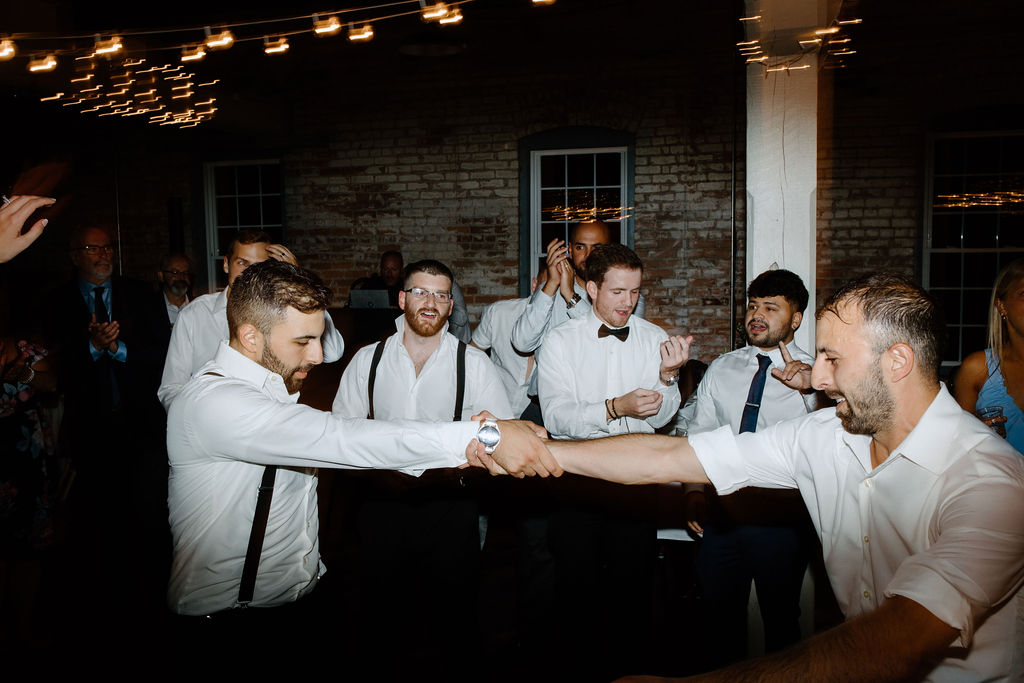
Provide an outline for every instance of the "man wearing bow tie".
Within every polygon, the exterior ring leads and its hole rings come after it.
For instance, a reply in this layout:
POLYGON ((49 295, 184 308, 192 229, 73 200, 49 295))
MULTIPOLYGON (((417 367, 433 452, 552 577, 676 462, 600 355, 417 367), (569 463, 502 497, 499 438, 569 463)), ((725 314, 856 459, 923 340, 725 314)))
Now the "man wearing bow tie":
MULTIPOLYGON (((539 398, 546 425, 552 438, 582 440, 629 433, 651 433, 671 420, 679 406, 678 371, 688 358, 690 337, 670 336, 656 325, 633 315, 642 281, 642 261, 628 248, 618 244, 596 245, 588 258, 586 288, 593 304, 586 316, 568 321, 550 331, 537 351, 539 398)), ((559 509, 552 513, 549 544, 555 559, 556 589, 561 615, 569 621, 565 631, 582 651, 632 654, 621 643, 639 643, 650 599, 656 538, 653 521, 644 518, 635 498, 644 492, 630 491, 625 501, 622 488, 577 480, 558 486, 559 509), (615 647, 601 648, 603 638, 622 638, 615 647), (624 633, 614 634, 612 626, 624 627, 624 633)), ((604 668, 599 675, 614 673, 604 668)))

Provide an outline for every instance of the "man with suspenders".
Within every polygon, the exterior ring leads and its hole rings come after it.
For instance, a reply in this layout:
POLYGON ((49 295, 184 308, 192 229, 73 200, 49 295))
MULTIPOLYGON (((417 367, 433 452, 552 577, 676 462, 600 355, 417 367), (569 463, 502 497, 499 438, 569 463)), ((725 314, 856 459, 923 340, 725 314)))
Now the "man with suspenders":
MULTIPOLYGON (((475 583, 480 545, 477 501, 466 470, 436 470, 417 477, 383 471, 363 478, 363 501, 357 517, 362 593, 367 609, 369 645, 391 648, 396 640, 415 644, 400 664, 415 669, 425 657, 438 656, 455 633, 462 639, 477 632, 475 583), (423 590, 401 590, 412 582, 423 590), (383 641, 374 634, 390 633, 383 641)), ((485 409, 499 418, 511 418, 512 411, 498 372, 486 354, 448 333, 448 319, 452 309, 452 273, 443 263, 425 259, 407 266, 399 303, 404 315, 396 320, 397 332, 383 342, 359 350, 345 370, 333 406, 334 415, 387 420, 408 419, 436 422, 464 421, 485 409)), ((449 681, 469 672, 448 671, 449 681)), ((386 663, 388 659, 383 652, 375 661, 386 663)))

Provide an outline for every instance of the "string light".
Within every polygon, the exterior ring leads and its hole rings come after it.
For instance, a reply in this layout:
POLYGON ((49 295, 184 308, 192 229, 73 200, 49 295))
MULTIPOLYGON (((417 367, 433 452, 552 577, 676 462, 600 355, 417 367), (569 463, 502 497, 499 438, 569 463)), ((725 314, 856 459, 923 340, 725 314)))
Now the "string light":
POLYGON ((313 15, 314 34, 320 37, 336 34, 341 29, 342 25, 338 18, 333 15, 324 20, 320 20, 317 15, 313 15))
POLYGON ((449 12, 447 5, 443 2, 437 2, 429 6, 426 5, 425 0, 419 0, 421 7, 421 16, 424 21, 438 21, 447 16, 449 12))
POLYGON ((197 61, 202 59, 207 55, 202 44, 193 45, 195 46, 183 48, 181 55, 181 62, 197 61))
POLYGON ((6 61, 12 59, 16 53, 16 46, 13 40, 8 39, 0 40, 0 61, 6 61))
POLYGON ((28 65, 28 71, 36 73, 53 71, 57 65, 57 60, 55 56, 51 54, 44 56, 46 57, 31 60, 28 65))
POLYGON ((290 47, 287 41, 286 37, 282 36, 272 41, 270 38, 265 36, 264 39, 264 52, 267 54, 278 54, 286 52, 290 47))
POLYGON ((230 48, 234 41, 234 36, 230 30, 225 29, 216 35, 212 35, 208 26, 205 30, 206 38, 205 42, 206 46, 212 50, 225 49, 230 48))
POLYGON ((441 17, 438 21, 439 24, 444 25, 456 24, 461 22, 463 18, 460 8, 456 7, 448 12, 445 16, 441 17))
POLYGON ((119 36, 115 36, 107 40, 101 40, 98 36, 95 43, 93 55, 108 55, 116 53, 122 49, 123 45, 119 36))
POLYGON ((349 24, 348 39, 353 42, 359 42, 368 41, 372 39, 374 35, 373 29, 371 24, 365 24, 357 29, 351 24, 349 24))
POLYGON ((535 6, 543 6, 550 5, 554 4, 556 0, 532 0, 532 4, 535 6))

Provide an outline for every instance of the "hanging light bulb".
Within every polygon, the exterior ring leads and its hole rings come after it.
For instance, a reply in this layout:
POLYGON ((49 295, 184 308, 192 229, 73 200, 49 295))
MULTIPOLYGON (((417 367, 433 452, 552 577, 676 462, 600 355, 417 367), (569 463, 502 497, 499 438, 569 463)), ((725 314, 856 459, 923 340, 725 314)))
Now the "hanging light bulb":
POLYGON ((6 61, 12 59, 16 53, 16 46, 13 40, 8 39, 0 40, 0 61, 6 61))
POLYGON ((28 70, 31 72, 46 72, 53 71, 57 65, 57 61, 55 55, 49 54, 44 57, 31 60, 28 65, 28 70))
POLYGON ((420 0, 421 12, 421 18, 425 21, 438 21, 448 15, 449 11, 447 5, 443 2, 437 2, 428 6, 424 0, 420 0))
POLYGON ((348 39, 353 42, 363 42, 371 40, 374 35, 373 29, 371 24, 364 24, 358 29, 350 24, 348 35, 348 39))
POLYGON ((339 20, 335 15, 322 20, 318 18, 318 15, 313 15, 314 25, 314 33, 319 37, 336 34, 342 26, 339 20))
POLYGON ((188 46, 182 49, 181 58, 181 62, 197 61, 203 59, 206 55, 203 44, 197 44, 192 46, 188 46))
POLYGON ((230 30, 225 29, 216 34, 212 34, 208 26, 205 30, 206 39, 205 42, 206 46, 212 50, 225 49, 230 48, 234 41, 234 36, 230 30))
POLYGON ((464 19, 460 9, 457 7, 447 12, 445 16, 439 19, 438 23, 442 25, 447 25, 459 23, 464 19))
POLYGON ((94 48, 94 55, 105 55, 117 53, 122 49, 123 45, 119 36, 114 36, 107 40, 102 40, 97 36, 94 48))
POLYGON ((285 37, 280 37, 272 41, 269 37, 265 36, 264 41, 265 48, 264 50, 266 54, 278 54, 286 52, 290 47, 285 37))

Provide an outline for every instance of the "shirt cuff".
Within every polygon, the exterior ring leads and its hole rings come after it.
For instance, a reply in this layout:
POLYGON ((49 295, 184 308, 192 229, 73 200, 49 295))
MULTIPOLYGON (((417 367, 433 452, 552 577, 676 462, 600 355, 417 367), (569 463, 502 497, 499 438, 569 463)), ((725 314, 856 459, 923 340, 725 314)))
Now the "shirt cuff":
POLYGON ((688 439, 707 475, 719 494, 723 495, 731 493, 747 485, 749 479, 745 465, 737 444, 737 436, 733 434, 730 426, 726 425, 714 430, 692 435, 688 439))
MULTIPOLYGON (((449 461, 445 466, 452 467, 457 467, 466 463, 465 451, 469 443, 475 438, 479 425, 479 421, 462 421, 429 425, 435 428, 431 435, 436 442, 436 446, 449 461)), ((397 471, 419 477, 427 468, 402 468, 397 471)), ((422 424, 415 429, 428 428, 427 424, 422 424)))
POLYGON ((119 340, 117 342, 117 351, 113 353, 108 352, 113 360, 124 363, 126 361, 127 351, 125 343, 119 340))

